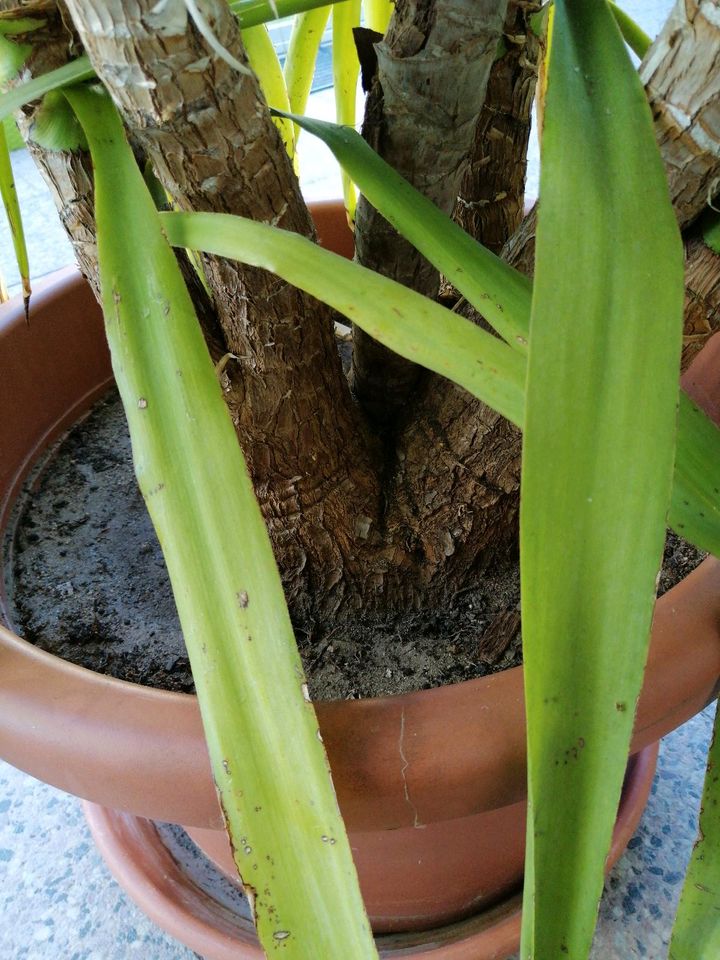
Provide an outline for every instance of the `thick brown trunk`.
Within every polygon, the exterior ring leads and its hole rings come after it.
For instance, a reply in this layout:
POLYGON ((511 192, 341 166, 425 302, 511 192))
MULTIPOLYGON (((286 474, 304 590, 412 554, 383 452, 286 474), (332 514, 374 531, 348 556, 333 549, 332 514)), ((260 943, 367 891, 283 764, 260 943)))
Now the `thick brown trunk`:
MULTIPOLYGON (((393 168, 449 215, 453 211, 504 19, 506 0, 398 0, 385 38, 376 45, 378 68, 366 108, 363 136, 393 168)), ((357 212, 356 229, 356 257, 362 264, 428 296, 435 296, 439 288, 439 273, 361 197, 357 212)), ((422 372, 417 366, 390 352, 356 327, 351 378, 355 393, 372 416, 382 422, 390 421, 409 396, 422 372)))
POLYGON ((485 102, 477 124, 468 164, 461 186, 454 218, 463 229, 495 253, 499 253, 507 239, 518 227, 523 216, 528 144, 531 126, 531 113, 538 73, 540 39, 533 30, 531 19, 540 10, 541 4, 522 0, 509 0, 503 34, 505 53, 494 63, 489 76, 485 102))
MULTIPOLYGON (((242 359, 228 363, 223 375, 291 596, 298 601, 314 595, 316 610, 344 615, 361 606, 415 607, 437 602, 468 583, 484 565, 513 550, 519 469, 519 437, 515 429, 454 385, 433 376, 417 398, 394 454, 385 459, 382 494, 365 432, 342 379, 328 311, 274 278, 217 260, 207 262, 224 331, 214 355, 229 349, 242 359)), ((183 207, 239 212, 306 232, 311 230, 292 172, 255 83, 218 60, 186 19, 178 26, 183 3, 158 5, 149 0, 72 0, 73 15, 93 61, 118 101, 132 133, 183 207)), ((44 164, 61 164, 51 175, 66 223, 89 272, 94 269, 94 233, 88 159, 79 154, 42 157, 44 164)), ((714 324, 720 293, 715 257, 696 242, 688 247, 688 349, 714 324)), ((506 123, 517 122, 519 142, 525 137, 532 70, 518 58, 517 69, 506 69, 488 104, 487 130, 503 129, 497 146, 510 147, 506 123)), ((673 192, 681 219, 698 207, 719 154, 711 149, 701 162, 693 152, 673 192)), ((502 167, 516 198, 520 157, 492 150, 483 166, 487 197, 503 192, 502 167)), ((202 4, 222 42, 241 60, 242 48, 224 2, 202 4)), ((38 72, 60 64, 69 52, 61 44, 39 46, 31 67, 38 72)), ((691 57, 680 71, 674 46, 665 59, 680 83, 708 81, 693 74, 691 57)), ((491 217, 496 244, 517 212, 491 217)), ((422 8, 409 2, 398 7, 398 22, 411 11, 422 8)), ((677 156, 678 140, 665 137, 663 149, 677 156)), ((530 265, 533 244, 515 243, 530 265)), ((518 235, 521 240, 534 231, 531 218, 518 235)), ((416 43, 413 31, 392 42, 416 43)), ((417 259, 410 273, 425 276, 417 259)), ((658 84, 662 71, 657 63, 652 74, 658 84)), ((0 10, 18 6, 0 0, 0 10)), ((679 48, 690 58, 684 37, 679 48)), ((425 12, 440 7, 428 1, 425 12)))
MULTIPOLYGON (((520 434, 506 420, 450 382, 434 375, 428 378, 408 425, 399 438, 388 525, 413 546, 414 555, 424 558, 418 566, 418 587, 428 598, 455 591, 515 548, 520 464, 520 434)), ((510 0, 505 25, 506 53, 493 65, 456 214, 464 228, 497 251, 522 217, 527 145, 540 46, 529 20, 539 5, 510 0)))
MULTIPOLYGON (((28 140, 28 146, 41 173, 51 191, 63 225, 71 241, 78 264, 98 296, 97 260, 92 183, 92 168, 89 155, 83 151, 48 151, 28 140)), ((7 19, 23 18, 41 23, 42 28, 29 31, 27 35, 14 35, 10 41, 32 44, 32 52, 12 85, 46 73, 65 64, 81 51, 64 6, 50 0, 29 0, 25 3, 19 3, 15 0, 0 0, 0 18, 7 19)), ((26 141, 31 130, 35 107, 28 107, 17 114, 18 123, 26 141)))
MULTIPOLYGON (((377 485, 362 420, 351 402, 336 350, 332 318, 325 307, 271 275, 217 258, 206 258, 205 264, 228 351, 239 359, 228 362, 223 375, 226 397, 266 515, 290 597, 304 603, 310 595, 322 596, 330 609, 338 605, 357 578, 353 575, 377 514, 377 485)), ((133 137, 151 160, 162 182, 182 208, 236 213, 310 235, 314 232, 295 177, 255 78, 238 73, 217 57, 191 23, 181 0, 159 5, 149 0, 138 2, 71 0, 67 8, 96 71, 112 94, 133 137)), ((245 56, 234 17, 222 0, 209 0, 201 5, 221 44, 244 63, 245 56)))
MULTIPOLYGON (((506 423, 493 423, 494 415, 478 401, 471 400, 451 382, 435 378, 400 441, 397 478, 399 523, 406 522, 416 543, 426 545, 433 563, 441 544, 446 543, 450 553, 443 576, 450 588, 462 585, 462 578, 502 557, 513 540, 519 490, 520 434, 506 423), (446 464, 449 475, 435 480, 446 491, 441 497, 436 485, 429 496, 430 484, 440 462, 446 464), (473 518, 473 504, 484 504, 482 520, 473 518), (502 435, 502 447, 483 438, 487 429, 491 438, 502 435)), ((720 57, 720 31, 706 18, 717 5, 687 3, 687 22, 669 21, 649 51, 642 69, 652 63, 650 98, 653 104, 658 142, 667 166, 672 200, 682 228, 692 221, 706 205, 709 186, 720 176, 720 100, 717 91, 719 71, 706 72, 720 57), (671 135, 667 118, 676 114, 681 103, 687 117, 693 120, 671 135)), ((684 367, 709 335, 720 326, 717 309, 720 292, 720 260, 696 239, 686 245, 686 295, 684 367)), ((523 273, 533 273, 536 211, 532 210, 505 246, 503 256, 523 273)), ((478 314, 467 308, 464 313, 479 322, 478 314)))

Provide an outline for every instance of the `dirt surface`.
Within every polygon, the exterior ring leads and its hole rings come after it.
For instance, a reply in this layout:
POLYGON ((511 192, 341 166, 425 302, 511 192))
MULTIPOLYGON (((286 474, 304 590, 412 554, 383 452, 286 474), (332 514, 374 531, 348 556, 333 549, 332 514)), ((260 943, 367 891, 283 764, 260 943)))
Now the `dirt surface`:
MULTIPOLYGON (((17 631, 33 643, 70 661, 122 679, 191 693, 194 686, 162 555, 133 474, 129 438, 119 398, 112 393, 66 436, 35 472, 19 502, 3 552, 10 616, 17 631)), ((512 563, 488 573, 479 587, 455 595, 445 609, 418 612, 398 618, 359 617, 346 626, 297 626, 296 633, 314 699, 345 699, 403 692, 469 679, 519 664, 521 657, 518 569, 512 563)), ((670 533, 660 588, 662 592, 692 569, 704 555, 670 533)))

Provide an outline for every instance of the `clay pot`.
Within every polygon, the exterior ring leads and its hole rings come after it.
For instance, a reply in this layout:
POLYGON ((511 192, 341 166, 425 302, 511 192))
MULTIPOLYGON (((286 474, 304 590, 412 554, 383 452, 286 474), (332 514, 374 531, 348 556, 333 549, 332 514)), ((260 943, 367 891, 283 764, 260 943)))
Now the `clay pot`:
MULTIPOLYGON (((518 891, 522 876, 526 753, 522 668, 489 677, 413 694, 359 701, 317 703, 317 712, 370 914, 378 933, 434 928, 469 917, 495 903, 502 919, 499 936, 488 941, 486 923, 451 940, 434 933, 432 957, 500 958, 512 950, 518 936, 518 891)), ((184 824, 219 863, 225 863, 222 836, 207 833, 222 829, 196 698, 155 690, 98 675, 44 653, 0 627, 0 671, 3 693, 0 715, 0 756, 29 773, 99 805, 145 818, 184 824)), ((112 379, 99 311, 87 286, 73 271, 64 271, 34 296, 29 327, 18 302, 0 310, 0 532, 5 530, 14 498, 36 458, 104 393, 112 379)), ((720 562, 711 558, 657 603, 645 685, 639 704, 632 749, 636 754, 703 708, 715 695, 720 662, 720 562)), ((647 798, 654 761, 652 748, 631 764, 615 837, 615 857, 630 837, 647 798)), ((321 206, 315 215, 321 231, 338 227, 337 211, 321 206)), ((342 231, 332 245, 342 250, 348 235, 342 231)), ((414 957, 409 940, 402 955, 414 957)))

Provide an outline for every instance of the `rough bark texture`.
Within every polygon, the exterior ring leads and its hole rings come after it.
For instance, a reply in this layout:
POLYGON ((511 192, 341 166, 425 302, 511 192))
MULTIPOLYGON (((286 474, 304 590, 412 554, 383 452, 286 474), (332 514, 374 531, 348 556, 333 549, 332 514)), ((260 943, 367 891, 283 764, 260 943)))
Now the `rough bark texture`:
MULTIPOLYGON (((325 307, 270 274, 209 256, 205 263, 228 350, 239 358, 228 363, 224 373, 227 398, 270 529, 290 597, 323 596, 332 609, 351 588, 369 527, 377 511, 377 487, 360 418, 351 403, 337 353, 331 316, 325 307)), ((70 0, 68 7, 92 64, 113 96, 131 133, 151 160, 161 181, 182 208, 236 213, 312 236, 313 228, 293 173, 255 78, 238 73, 217 57, 194 27, 181 0, 158 5, 151 0, 137 2, 70 0)), ((220 42, 239 60, 246 62, 236 22, 223 1, 209 0, 202 7, 220 42)))
POLYGON ((684 371, 708 339, 720 329, 720 257, 708 248, 699 237, 691 237, 686 241, 685 248, 686 265, 685 286, 684 332, 681 367, 684 371))
POLYGON ((720 157, 717 152, 720 139, 720 16, 717 0, 678 0, 676 7, 643 60, 640 72, 654 116, 658 142, 663 152, 673 202, 681 227, 691 222, 720 186, 720 157))
MULTIPOLYGON (((377 45, 378 71, 367 101, 363 135, 384 159, 448 215, 453 210, 504 19, 506 0, 398 0, 385 39, 377 45)), ((356 218, 356 251, 359 262, 427 295, 436 296, 439 286, 438 272, 361 197, 356 218)), ((351 379, 356 396, 374 417, 385 422, 402 406, 420 376, 419 368, 389 351, 356 328, 351 379)))
MULTIPOLYGON (((398 459, 400 466, 398 509, 428 548, 430 557, 445 541, 449 554, 444 575, 452 582, 454 572, 492 561, 511 542, 519 492, 520 434, 477 401, 470 401, 453 384, 435 377, 400 441, 398 459), (463 506, 476 498, 487 505, 482 520, 473 526, 462 524, 463 506), (450 468, 436 478, 430 495, 430 477, 442 461, 450 468), (482 434, 488 431, 491 443, 482 434)), ((689 24, 668 23, 653 45, 645 61, 654 63, 653 74, 656 133, 668 170, 672 198, 681 226, 685 226, 706 206, 708 185, 720 174, 720 125, 715 118, 720 106, 718 71, 705 73, 720 57, 718 32, 698 10, 698 3, 688 3, 689 24), (672 111, 660 109, 661 99, 657 91, 670 103, 686 103, 686 114, 695 118, 682 135, 669 136, 667 118, 672 111)), ((689 240, 686 249, 686 303, 683 369, 719 324, 717 307, 720 290, 720 260, 698 240, 689 240)), ((505 246, 502 256, 527 275, 533 273, 536 212, 534 208, 505 246)), ((460 311, 481 323, 479 315, 466 305, 460 311)), ((493 86, 489 83, 486 113, 491 109, 493 86)))
MULTIPOLYGON (((242 358, 225 367, 224 384, 245 446, 291 599, 315 597, 318 611, 347 615, 360 606, 401 609, 435 604, 473 580, 481 568, 514 548, 520 444, 515 428, 441 377, 431 377, 415 397, 402 432, 387 437, 384 460, 375 459, 343 380, 328 311, 270 276, 209 258, 208 267, 223 328, 218 334, 208 305, 206 330, 214 357, 229 350, 242 358)), ((180 204, 188 208, 232 211, 307 232, 312 229, 297 191, 297 185, 256 84, 219 61, 187 20, 181 0, 158 5, 151 0, 71 0, 73 17, 92 60, 116 99, 134 136, 180 204)), ((498 70, 486 109, 486 131, 503 131, 479 168, 487 184, 478 195, 497 196, 505 186, 518 197, 517 169, 523 162, 506 148, 523 142, 528 121, 532 39, 526 39, 524 64, 517 32, 506 65, 498 70), (516 123, 518 135, 508 134, 507 123, 516 123)), ((39 157, 49 169, 64 219, 88 272, 94 271, 94 233, 88 158, 80 154, 39 157)), ((688 246, 686 352, 715 325, 720 291, 716 257, 694 240, 688 246)), ((681 221, 702 206, 710 172, 720 166, 716 141, 703 159, 685 137, 667 138, 666 112, 656 110, 661 142, 680 172, 674 194, 681 221), (690 159, 683 167, 676 159, 683 143, 690 159)), ((408 0, 398 5, 395 39, 399 61, 428 46, 441 0, 408 0)), ((244 57, 235 25, 221 0, 205 0, 203 7, 223 43, 240 59, 244 57)), ((53 43, 45 36, 29 67, 38 73, 64 62, 71 52, 67 34, 60 30, 53 43)), ((681 84, 708 88, 706 75, 694 77, 693 56, 682 33, 683 71, 676 47, 668 44, 664 61, 681 84)), ((530 216, 514 240, 514 261, 531 269, 533 221, 530 216)), ((0 11, 38 9, 54 14, 49 0, 19 4, 0 0, 0 11)), ((517 210, 489 219, 497 228, 493 242, 498 244, 517 210)), ((699 122, 707 135, 711 95, 699 122)), ((415 265, 409 271, 421 287, 424 267, 415 265)), ((529 6, 518 0, 515 17, 526 17, 529 6)), ((664 96, 672 103, 674 84, 668 84, 664 96)), ((415 153, 417 129, 413 127, 411 163, 415 153)), ((709 42, 701 28, 695 42, 709 42)), ((390 136, 384 119, 378 134, 390 136)), ((458 158, 448 162, 452 170, 460 170, 458 158)), ((656 63, 654 84, 663 72, 656 63)), ((686 89, 685 101, 697 103, 686 89)))
MULTIPOLYGON (((434 376, 428 378, 411 420, 399 438, 389 523, 405 530, 405 536, 426 559, 422 572, 426 590, 435 580, 446 581, 450 590, 516 548, 520 462, 520 433, 503 418, 447 380, 434 376)), ((510 0, 504 29, 507 51, 492 67, 485 101, 478 123, 456 218, 479 239, 496 250, 500 248, 522 217, 527 144, 540 45, 528 25, 539 4, 510 0)), ((459 311, 477 320, 477 314, 466 304, 460 304, 459 311)))
MULTIPOLYGON (((97 254, 92 193, 92 169, 89 155, 83 151, 68 152, 48 151, 28 140, 28 146, 42 175, 50 188, 62 222, 72 243, 78 264, 98 296, 97 265, 97 254)), ((64 6, 52 0, 27 0, 23 3, 16 0, 0 0, 0 16, 4 19, 27 18, 36 19, 44 24, 41 28, 11 39, 32 44, 33 50, 15 82, 22 82, 62 66, 82 51, 64 6)), ((35 108, 33 104, 17 114, 17 120, 26 142, 31 131, 35 108)))
MULTIPOLYGON (((678 0, 676 7, 648 51, 640 67, 640 75, 643 80, 654 117, 656 136, 667 171, 670 195, 681 229, 685 229, 697 217, 720 187, 720 18, 715 0, 678 0)), ((504 249, 503 257, 527 274, 533 273, 536 215, 533 209, 504 249)))
POLYGON ((477 123, 467 168, 462 181, 454 219, 467 232, 494 252, 499 253, 507 239, 518 227, 523 216, 528 144, 531 126, 531 113, 538 73, 540 41, 531 27, 530 18, 539 11, 541 3, 524 0, 509 0, 503 34, 506 51, 493 65, 488 82, 485 102, 477 123))

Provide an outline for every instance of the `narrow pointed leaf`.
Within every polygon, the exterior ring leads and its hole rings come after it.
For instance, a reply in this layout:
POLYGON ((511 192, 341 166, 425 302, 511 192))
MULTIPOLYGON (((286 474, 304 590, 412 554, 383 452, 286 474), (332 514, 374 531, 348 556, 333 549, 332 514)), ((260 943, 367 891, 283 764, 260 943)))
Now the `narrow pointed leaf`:
MULTIPOLYGON (((360 69, 359 60, 354 41, 353 28, 360 25, 361 0, 349 0, 349 2, 333 8, 332 22, 333 40, 332 52, 334 89, 336 108, 336 117, 338 124, 354 127, 356 119, 356 108, 357 88, 360 69)), ((344 199, 349 221, 354 221, 357 198, 355 186, 347 169, 343 167, 341 173, 344 199)))
POLYGON ((625 769, 637 697, 641 686, 672 479, 683 305, 683 253, 644 92, 606 3, 557 0, 543 139, 543 161, 528 369, 521 500, 521 581, 531 815, 528 827, 522 960, 585 960, 590 948, 605 863, 625 769))
POLYGON ((672 934, 668 960, 716 960, 720 953, 720 715, 716 714, 700 811, 699 836, 692 853, 672 934))
MULTIPOLYGON (((331 12, 332 6, 325 6, 302 13, 295 18, 284 68, 284 73, 288 96, 290 113, 297 114, 305 111, 313 80, 320 43, 331 12)), ((295 138, 297 142, 301 128, 295 123, 295 138)))
POLYGON ((618 5, 611 1, 610 8, 624 39, 632 51, 641 59, 644 57, 652 42, 651 39, 633 19, 618 5))
POLYGON ((294 116, 294 121, 301 127, 319 138, 326 144, 369 202, 407 239, 465 296, 508 343, 522 353, 526 348, 530 313, 531 281, 476 242, 378 156, 355 130, 313 119, 294 116))
POLYGON ((46 93, 40 105, 34 113, 29 135, 32 141, 49 150, 62 150, 71 151, 79 149, 87 150, 87 143, 81 126, 75 114, 61 90, 54 90, 46 93))
MULTIPOLYGON (((164 214, 164 225, 170 241, 177 246, 187 246, 261 266, 276 273, 339 310, 373 336, 398 353, 457 382, 521 427, 525 371, 523 359, 511 360, 499 342, 465 320, 394 282, 323 250, 296 235, 242 219, 215 214, 164 214)), ((720 486, 720 431, 682 395, 680 410, 678 449, 670 523, 680 534, 702 548, 720 554, 720 523, 715 492, 720 486)))
POLYGON ((315 960, 319 957, 376 958, 376 952, 361 899, 350 850, 332 786, 312 704, 306 696, 302 670, 271 546, 217 378, 173 253, 164 238, 156 212, 110 99, 96 91, 75 89, 66 93, 85 129, 93 157, 100 276, 107 332, 116 376, 129 422, 137 477, 163 548, 194 676, 214 774, 233 843, 237 863, 255 911, 259 936, 267 955, 290 960, 315 960))
POLYGON ((0 193, 9 224, 17 264, 22 283, 23 296, 27 313, 31 291, 30 282, 28 256, 19 204, 17 196, 9 150, 4 127, 0 124, 0 193))
POLYGON ((393 281, 319 247, 300 235, 230 215, 205 213, 165 213, 160 218, 172 245, 193 248, 267 269, 334 307, 376 339, 380 340, 396 352, 456 381, 514 422, 520 423, 523 401, 524 359, 502 342, 469 321, 393 281))

